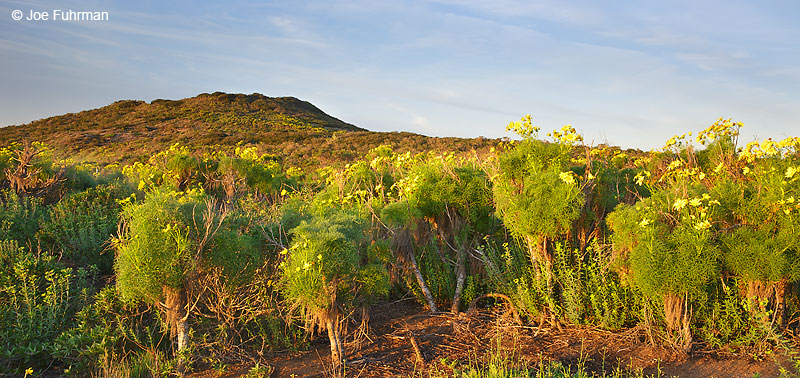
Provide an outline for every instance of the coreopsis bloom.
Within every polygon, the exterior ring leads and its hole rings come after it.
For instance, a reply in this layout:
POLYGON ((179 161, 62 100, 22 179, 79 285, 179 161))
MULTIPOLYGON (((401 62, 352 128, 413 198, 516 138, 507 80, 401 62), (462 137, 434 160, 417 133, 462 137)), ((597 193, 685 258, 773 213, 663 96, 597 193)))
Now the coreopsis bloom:
POLYGON ((705 230, 711 227, 711 225, 709 221, 707 220, 703 220, 703 221, 696 223, 694 227, 697 230, 701 230, 699 231, 705 230))
POLYGON ((572 172, 563 172, 559 174, 559 178, 564 182, 570 185, 574 184, 575 182, 573 177, 572 172))

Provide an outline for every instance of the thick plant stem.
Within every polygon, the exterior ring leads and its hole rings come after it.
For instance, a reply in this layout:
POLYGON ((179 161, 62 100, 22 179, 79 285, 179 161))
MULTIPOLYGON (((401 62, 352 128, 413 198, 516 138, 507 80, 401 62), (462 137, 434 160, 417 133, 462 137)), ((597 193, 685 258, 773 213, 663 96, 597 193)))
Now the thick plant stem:
POLYGON ((456 286, 453 300, 451 310, 451 312, 455 314, 459 312, 460 308, 461 298, 465 283, 466 279, 466 254, 463 250, 459 251, 457 256, 456 277, 456 286))
POLYGON ((329 317, 326 322, 331 351, 331 360, 333 376, 335 377, 339 377, 343 376, 344 370, 344 352, 341 339, 338 317, 334 315, 329 317))
POLYGON ((782 327, 786 325, 786 298, 785 294, 786 290, 789 285, 788 280, 784 278, 776 283, 775 289, 776 309, 774 315, 775 319, 777 319, 777 324, 782 327))
MULTIPOLYGON (((531 263, 533 266, 536 281, 539 282, 545 281, 548 295, 555 306, 557 299, 552 268, 553 262, 553 257, 549 254, 547 244, 547 236, 536 237, 529 235, 526 237, 531 263)), ((550 320, 551 326, 560 327, 555 310, 555 308, 551 308, 551 315, 550 320)))
POLYGON ((179 319, 176 325, 177 331, 177 340, 178 356, 177 369, 180 375, 184 376, 186 368, 186 356, 183 355, 187 349, 189 341, 189 329, 188 322, 184 319, 179 319))
POLYGON ((414 253, 409 253, 409 257, 408 259, 411 263, 412 269, 418 284, 424 295, 427 302, 432 313, 437 313, 438 309, 436 305, 432 295, 420 270, 414 253))
POLYGON ((185 354, 189 343, 189 331, 187 311, 188 300, 185 288, 175 288, 164 286, 163 290, 165 295, 166 313, 166 317, 169 324, 171 333, 176 337, 177 349, 177 359, 176 370, 181 377, 185 374, 186 366, 186 358, 185 354))
POLYGON ((538 250, 538 244, 533 236, 529 235, 525 237, 528 248, 529 256, 535 275, 535 278, 538 282, 541 278, 541 271, 539 263, 538 250))
POLYGON ((690 325, 691 311, 688 305, 686 295, 682 296, 671 293, 665 293, 663 297, 665 319, 668 331, 677 337, 675 344, 685 352, 690 350, 692 342, 692 337, 690 325))
POLYGON ((788 279, 784 279, 774 282, 768 282, 757 280, 747 281, 745 297, 755 305, 751 306, 751 313, 755 315, 759 313, 764 314, 771 310, 773 315, 771 319, 767 318, 761 319, 766 323, 775 323, 779 326, 783 326, 786 322, 785 299, 785 292, 788 285, 788 279))

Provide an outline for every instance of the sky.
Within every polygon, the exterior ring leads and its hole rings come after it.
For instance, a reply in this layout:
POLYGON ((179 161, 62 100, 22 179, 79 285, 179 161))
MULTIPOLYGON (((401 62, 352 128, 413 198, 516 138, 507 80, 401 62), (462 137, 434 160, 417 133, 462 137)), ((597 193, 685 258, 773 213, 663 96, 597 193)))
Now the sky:
POLYGON ((535 124, 548 131, 571 123, 590 144, 608 143, 625 147, 656 148, 675 134, 704 129, 722 116, 744 123, 741 139, 800 136, 800 1, 572 1, 450 0, 428 1, 323 0, 299 1, 11 1, 1 0, 0 11, 0 126, 21 124, 46 117, 101 107, 121 99, 179 99, 215 91, 297 97, 344 121, 373 131, 409 131, 431 136, 506 137, 505 125, 531 113, 535 124), (109 12, 107 21, 53 21, 54 10, 109 12), (49 20, 26 20, 31 11, 49 14, 49 20), (14 10, 22 10, 23 20, 13 20, 14 10))

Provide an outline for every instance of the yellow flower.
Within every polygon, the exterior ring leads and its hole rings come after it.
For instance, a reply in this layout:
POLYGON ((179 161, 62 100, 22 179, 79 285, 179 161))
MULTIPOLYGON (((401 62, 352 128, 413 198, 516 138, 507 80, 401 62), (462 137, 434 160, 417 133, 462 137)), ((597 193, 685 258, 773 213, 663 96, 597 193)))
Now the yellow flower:
POLYGON ((288 192, 287 193, 286 189, 282 189, 280 194, 281 196, 285 196, 288 192))
POLYGON ((701 200, 698 198, 692 198, 689 202, 690 205, 694 207, 697 207, 701 205, 701 200))
POLYGON ((645 227, 650 224, 652 222, 645 218, 640 222, 639 223, 640 227, 645 227))
POLYGON ((683 165, 683 161, 679 160, 674 160, 676 161, 671 162, 668 167, 668 170, 672 170, 682 166, 683 165))
POLYGON ((683 208, 688 204, 688 200, 684 199, 678 199, 674 202, 673 207, 676 211, 680 211, 683 208))
POLYGON ((590 171, 587 176, 588 181, 589 180, 593 180, 595 177, 590 171))
POLYGON ((723 163, 719 163, 714 170, 715 173, 719 173, 722 169, 723 167, 723 163))
POLYGON ((694 227, 697 230, 701 230, 699 231, 705 230, 711 227, 711 225, 709 221, 708 220, 704 220, 704 221, 696 223, 694 227))
POLYGON ((560 179, 564 182, 570 185, 574 184, 574 179, 572 175, 572 172, 563 172, 559 174, 560 179))
POLYGON ((777 143, 775 142, 770 138, 769 138, 765 140, 760 144, 761 149, 767 154, 770 155, 776 155, 780 152, 777 149, 777 143))
POLYGON ((798 169, 794 167, 790 167, 786 169, 785 177, 789 179, 791 178, 797 173, 798 169))
POLYGON ((651 175, 649 171, 645 171, 638 173, 634 178, 636 184, 641 186, 643 183, 646 177, 650 177, 651 175))
POLYGON ((782 211, 787 215, 789 215, 791 213, 791 209, 789 208, 787 208, 782 211))
POLYGON ((748 167, 744 167, 742 170, 743 174, 745 175, 749 174, 750 170, 750 168, 748 167))

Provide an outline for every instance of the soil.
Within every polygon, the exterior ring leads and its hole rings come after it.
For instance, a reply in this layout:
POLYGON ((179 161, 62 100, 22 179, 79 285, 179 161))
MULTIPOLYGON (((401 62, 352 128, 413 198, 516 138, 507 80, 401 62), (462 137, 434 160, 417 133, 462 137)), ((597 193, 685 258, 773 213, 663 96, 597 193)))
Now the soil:
MULTIPOLYGON (((786 366, 785 358, 779 357, 756 360, 752 356, 698 351, 687 354, 659 345, 644 327, 612 332, 596 328, 572 326, 550 327, 523 326, 515 322, 511 314, 500 307, 455 315, 449 313, 430 314, 412 299, 377 304, 370 309, 369 330, 366 334, 353 330, 357 325, 352 324, 346 341, 347 365, 347 377, 428 377, 428 372, 437 371, 437 376, 451 376, 453 363, 467 364, 495 357, 535 367, 542 362, 558 361, 575 369, 578 365, 596 373, 609 372, 619 369, 664 377, 699 377, 764 378, 780 376, 780 360, 786 366), (416 342, 423 361, 419 361, 412 344, 412 336, 416 342), (354 335, 362 335, 358 341, 354 335)), ((310 350, 305 352, 277 354, 267 360, 272 370, 270 377, 328 377, 330 349, 326 335, 320 335, 312 342, 310 350)), ((189 375, 195 378, 231 378, 245 376, 252 366, 231 366, 224 373, 208 370, 189 375)))

